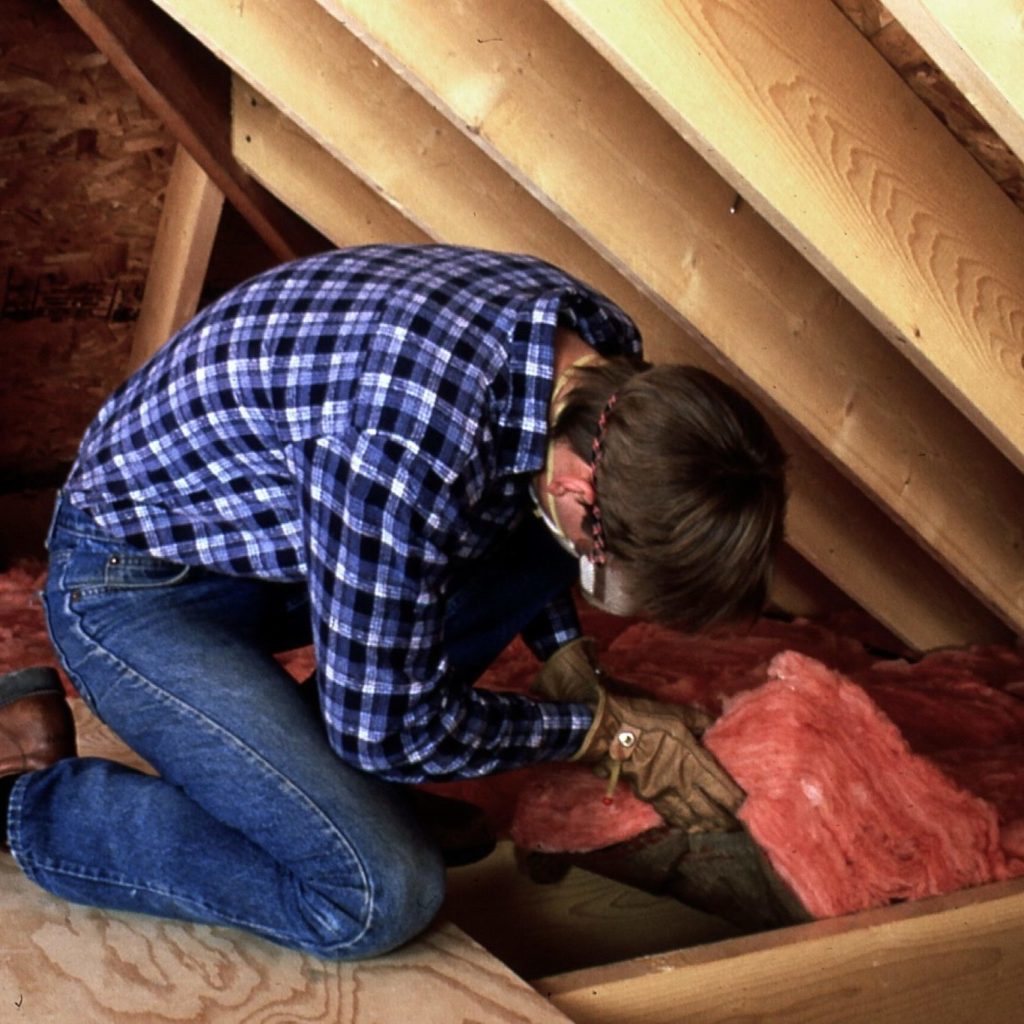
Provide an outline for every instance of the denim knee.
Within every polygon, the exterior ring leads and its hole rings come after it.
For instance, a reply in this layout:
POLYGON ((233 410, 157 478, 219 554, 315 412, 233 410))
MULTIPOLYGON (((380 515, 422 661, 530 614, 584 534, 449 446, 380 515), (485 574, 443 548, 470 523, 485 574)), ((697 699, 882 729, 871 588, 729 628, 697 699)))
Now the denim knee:
POLYGON ((358 938, 353 940, 351 919, 344 912, 336 915, 333 923, 322 919, 316 935, 301 945, 304 950, 326 959, 352 960, 372 957, 392 951, 415 938, 429 926, 438 914, 444 899, 446 883, 445 866, 439 850, 429 841, 419 847, 395 851, 386 864, 381 864, 370 880, 364 900, 365 917, 358 938))

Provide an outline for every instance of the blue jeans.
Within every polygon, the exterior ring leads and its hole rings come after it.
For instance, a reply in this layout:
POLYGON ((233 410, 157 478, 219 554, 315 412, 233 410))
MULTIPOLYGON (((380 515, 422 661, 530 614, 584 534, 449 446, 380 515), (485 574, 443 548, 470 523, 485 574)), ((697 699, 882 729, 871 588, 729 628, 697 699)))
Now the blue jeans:
MULTIPOLYGON (((25 875, 54 894, 79 903, 245 929, 280 944, 330 958, 364 958, 402 945, 432 921, 444 896, 444 865, 439 851, 415 818, 406 789, 346 766, 330 749, 311 686, 297 686, 272 655, 308 642, 310 626, 304 586, 240 579, 154 559, 107 536, 87 517, 61 500, 49 535, 50 569, 45 598, 50 635, 64 666, 89 708, 159 773, 154 777, 96 757, 72 759, 22 777, 11 795, 8 842, 25 875)), ((559 588, 571 581, 572 560, 563 558, 558 573, 546 568, 537 587, 521 589, 530 599, 505 618, 493 610, 508 600, 506 581, 484 572, 466 585, 491 591, 490 615, 480 597, 452 605, 473 610, 473 618, 451 623, 451 637, 465 677, 497 655, 519 627, 559 588), (507 618, 507 636, 493 625, 507 618)), ((550 565, 550 549, 538 563, 550 565)))

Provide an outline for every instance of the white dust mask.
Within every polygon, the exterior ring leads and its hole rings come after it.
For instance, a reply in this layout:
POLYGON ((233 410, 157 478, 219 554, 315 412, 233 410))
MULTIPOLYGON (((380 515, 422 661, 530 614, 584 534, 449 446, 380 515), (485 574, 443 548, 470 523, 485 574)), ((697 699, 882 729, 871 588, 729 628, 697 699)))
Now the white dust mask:
POLYGON ((624 582, 622 574, 607 558, 600 564, 596 563, 588 553, 580 555, 575 546, 563 529, 555 516, 548 512, 532 485, 530 491, 537 513, 551 534, 566 552, 578 558, 581 591, 589 604, 612 615, 628 617, 636 613, 635 605, 624 582))
POLYGON ((608 560, 598 565, 589 555, 580 556, 580 582, 582 593, 589 604, 612 615, 627 617, 637 614, 636 606, 625 583, 621 570, 617 570, 608 560))

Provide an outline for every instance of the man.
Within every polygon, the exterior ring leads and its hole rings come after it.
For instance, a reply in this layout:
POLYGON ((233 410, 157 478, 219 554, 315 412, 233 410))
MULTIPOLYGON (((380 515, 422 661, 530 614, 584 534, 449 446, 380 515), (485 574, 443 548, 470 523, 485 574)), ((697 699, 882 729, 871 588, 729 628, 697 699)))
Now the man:
POLYGON ((636 328, 615 304, 567 274, 534 258, 441 246, 376 246, 324 254, 277 268, 229 292, 190 323, 110 398, 87 432, 53 518, 46 602, 50 633, 65 668, 89 707, 158 771, 154 778, 105 761, 75 758, 54 679, 31 672, 0 681, 0 811, 6 802, 7 843, 25 874, 55 894, 80 902, 237 927, 325 957, 365 957, 396 947, 429 924, 443 897, 444 861, 407 799, 409 783, 484 775, 543 760, 578 758, 609 764, 673 820, 690 828, 729 828, 741 794, 695 740, 700 717, 609 693, 582 643, 569 589, 584 566, 583 589, 616 609, 689 626, 756 613, 783 522, 783 456, 760 416, 732 390, 700 371, 642 364, 636 328), (473 683, 517 632, 546 663, 536 699, 473 689, 473 683), (272 655, 311 641, 317 656, 316 685, 295 686, 272 655))

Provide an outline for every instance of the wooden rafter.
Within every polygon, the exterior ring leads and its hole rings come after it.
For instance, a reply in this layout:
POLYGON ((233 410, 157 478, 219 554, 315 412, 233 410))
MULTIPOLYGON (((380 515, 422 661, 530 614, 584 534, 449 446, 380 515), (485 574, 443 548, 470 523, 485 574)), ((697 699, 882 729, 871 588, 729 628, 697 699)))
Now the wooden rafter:
MULTIPOLYGON (((831 50, 832 17, 801 1, 712 0, 648 6, 646 25, 611 23, 626 6, 602 0, 550 0, 557 9, 627 75, 628 86, 562 47, 578 47, 538 4, 436 0, 429 18, 403 1, 330 0, 158 1, 207 43, 204 47, 143 0, 61 0, 197 157, 283 257, 334 244, 435 239, 532 250, 593 281, 634 313, 660 359, 684 359, 717 369, 775 410, 772 420, 793 458, 792 547, 915 647, 1010 638, 992 608, 1019 626, 1019 497, 1021 448, 1006 399, 1019 393, 1021 303, 1004 248, 981 263, 991 192, 955 167, 905 178, 899 148, 870 127, 856 101, 885 104, 891 87, 857 75, 860 98, 831 83, 868 62, 847 35, 831 50), (834 231, 810 218, 791 197, 766 191, 770 167, 785 177, 784 147, 822 141, 814 132, 785 136, 780 150, 758 149, 759 169, 735 162, 728 134, 689 134, 724 177, 716 180, 696 158, 674 179, 684 104, 658 59, 664 46, 678 63, 690 60, 671 12, 708 51, 685 72, 698 89, 754 89, 746 107, 724 110, 729 123, 758 128, 755 115, 826 97, 832 128, 857 129, 877 185, 863 194, 851 160, 846 190, 832 188, 830 159, 805 160, 807 196, 845 214, 834 231), (871 329, 747 208, 728 214, 737 187, 875 323, 871 329), (1003 451, 1001 458, 883 342, 889 336, 1003 451), (964 234, 940 236, 936 191, 956 179, 964 234), (226 70, 208 48, 252 81, 236 80, 231 141, 227 141, 226 70), (895 258, 891 288, 871 259, 871 242, 895 258), (786 330, 812 348, 809 365, 794 365, 786 330), (823 76, 801 30, 804 17, 829 65, 823 76), (672 250, 658 218, 698 240, 672 250), (912 272, 921 271, 919 305, 901 309, 912 272), (879 199, 882 179, 892 186, 866 222, 856 202, 879 199), (676 128, 667 131, 638 101, 646 96, 676 128), (544 110, 552 158, 530 117, 544 110), (601 176, 616 159, 628 169, 623 179, 601 176), (770 60, 742 62, 768 40, 770 60), (497 33, 474 20, 501 11, 497 33), (628 206, 652 201, 646 224, 628 206), (940 310, 929 322, 918 311, 929 302, 940 310), (646 59, 632 66, 637 36, 646 59), (592 163, 571 164, 578 147, 592 163), (930 244, 931 263, 914 264, 930 244), (562 95, 570 107, 544 106, 562 95)), ((341 1016, 407 1017, 430 1005, 453 1019, 669 1023, 681 1016, 715 1022, 755 1013, 786 1020, 929 1022, 1017 1018, 1024 967, 1020 941, 1024 880, 543 979, 535 992, 452 925, 443 923, 405 949, 368 965, 311 966, 194 929, 110 919, 100 911, 58 909, 5 870, 15 940, 4 963, 26 1013, 83 1005, 107 1021, 159 1012, 161 997, 120 970, 114 985, 91 985, 96 970, 67 970, 107 956, 113 926, 119 961, 145 971, 155 949, 172 969, 174 991, 215 1015, 242 1005, 228 988, 209 985, 205 964, 241 961, 260 982, 248 1004, 341 1016)), ((216 189, 201 171, 181 192, 201 221, 216 189)), ((1014 8, 1007 0, 984 0, 968 7, 987 31, 1014 8)), ((86 715, 78 723, 85 746, 114 759, 86 715)), ((170 262, 183 269, 203 263, 204 239, 170 262)), ((885 116, 903 118, 910 133, 923 130, 902 99, 885 116)), ((938 16, 949 0, 892 0, 938 16)), ((999 59, 974 54, 973 65, 991 75, 999 59)), ((1002 226, 1020 245, 1019 218, 1002 226)), ((954 35, 953 14, 945 10, 941 32, 954 35)), ((930 127, 923 150, 942 152, 930 127)), ((174 320, 182 305, 162 303, 174 320)))
POLYGON ((350 171, 244 81, 235 75, 233 82, 232 148, 236 159, 258 181, 339 247, 387 241, 392 243, 417 244, 431 241, 430 236, 415 226, 376 191, 350 171))
MULTIPOLYGON (((613 239, 601 199, 626 194, 612 179, 590 179, 591 190, 570 195, 564 182, 588 176, 550 163, 514 161, 511 142, 495 142, 502 117, 467 117, 462 102, 487 114, 498 79, 493 73, 425 88, 413 61, 395 76, 344 25, 312 0, 299 0, 299 11, 257 0, 241 5, 204 4, 195 0, 156 0, 195 46, 249 78, 295 125, 385 202, 378 225, 387 233, 538 252, 596 284, 636 315, 655 358, 688 360, 722 371, 721 355, 729 361, 736 384, 776 410, 773 421, 794 457, 791 543, 798 553, 913 647, 1005 638, 1024 621, 1020 589, 1019 478, 969 426, 959 430, 945 403, 884 345, 876 333, 753 214, 729 215, 730 187, 691 159, 683 188, 648 184, 665 164, 644 165, 638 154, 662 152, 657 146, 627 146, 638 198, 662 200, 660 225, 687 216, 698 241, 693 249, 671 248, 655 215, 613 239), (802 333, 804 348, 824 362, 771 355, 777 344, 802 333), (767 344, 752 343, 750 326, 762 321, 779 325, 767 344), (961 488, 952 502, 941 479, 952 467, 961 488), (447 116, 441 116, 402 80, 415 80, 447 116), (806 397, 822 388, 821 376, 838 380, 817 404, 806 397), (680 190, 699 196, 691 208, 675 206, 680 190), (881 549, 888 556, 868 570, 865 552, 881 549), (759 263, 750 256, 761 241, 769 247, 759 263), (840 474, 820 456, 823 451, 843 469, 840 474), (829 345, 830 334, 843 338, 845 346, 829 345), (589 196, 592 219, 584 221, 589 196)), ((680 151, 678 139, 606 70, 607 89, 597 91, 613 142, 627 126, 644 134, 660 130, 673 161, 680 151)), ((525 72, 508 105, 513 126, 537 102, 561 91, 536 92, 544 77, 525 72)), ((545 16, 556 40, 576 39, 543 6, 524 4, 529 17, 545 16)), ((595 169, 614 162, 609 140, 591 139, 595 169)), ((357 226, 336 236, 336 245, 361 236, 357 226)), ((296 187, 293 174, 277 182, 272 191, 296 187)), ((565 61, 545 59, 537 64, 554 69, 565 61)), ((522 149, 542 153, 544 141, 522 149)), ((91 4, 118 4, 119 0, 87 0, 91 4)), ((337 14, 343 5, 321 0, 337 14)), ((376 39, 379 53, 392 48, 376 39)))
POLYGON ((234 161, 230 151, 229 78, 226 68, 183 28, 146 0, 60 0, 62 6, 178 141, 281 260, 324 249, 324 240, 297 216, 244 174, 234 161))
POLYGON ((552 5, 586 36, 695 148, 800 250, 1020 468, 1024 467, 1024 404, 1019 400, 1024 374, 1024 265, 1020 259, 1024 215, 954 140, 834 5, 793 0, 765 5, 753 0, 708 0, 695 4, 652 5, 639 20, 628 5, 592 0, 552 0, 552 5))

